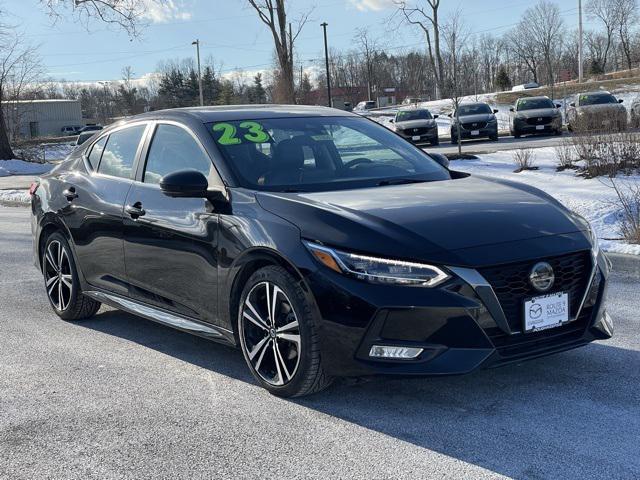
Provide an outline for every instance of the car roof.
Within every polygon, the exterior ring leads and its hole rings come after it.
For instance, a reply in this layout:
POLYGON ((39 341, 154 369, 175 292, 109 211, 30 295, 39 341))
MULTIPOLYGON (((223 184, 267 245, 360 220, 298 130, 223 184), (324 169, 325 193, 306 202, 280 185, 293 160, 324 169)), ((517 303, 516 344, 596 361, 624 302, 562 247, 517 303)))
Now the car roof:
POLYGON ((128 120, 161 119, 185 119, 185 117, 196 119, 204 123, 220 121, 228 121, 252 119, 287 118, 291 117, 344 116, 361 117, 342 110, 320 106, 282 105, 230 105, 228 106, 215 106, 189 107, 161 110, 138 115, 128 120))
POLYGON ((549 100, 551 99, 547 96, 528 96, 524 97, 521 97, 517 99, 517 101, 524 100, 537 100, 544 99, 549 100))
POLYGON ((600 90, 599 91, 595 91, 579 93, 578 95, 610 95, 612 94, 608 91, 604 91, 600 90))
MULTIPOLYGON (((459 105, 459 107, 465 106, 478 105, 488 105, 488 103, 484 102, 461 102, 459 105)), ((531 98, 530 96, 529 98, 531 98)))

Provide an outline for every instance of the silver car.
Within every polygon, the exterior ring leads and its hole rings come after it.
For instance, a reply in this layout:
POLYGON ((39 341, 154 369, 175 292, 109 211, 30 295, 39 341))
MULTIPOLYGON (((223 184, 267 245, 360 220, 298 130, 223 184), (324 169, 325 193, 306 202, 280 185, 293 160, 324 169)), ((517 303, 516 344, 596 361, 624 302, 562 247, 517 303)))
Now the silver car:
POLYGON ((574 102, 570 103, 571 108, 567 113, 568 128, 573 131, 609 129, 616 131, 626 130, 628 122, 626 108, 621 104, 624 100, 618 99, 610 93, 605 91, 597 91, 578 94, 574 102))

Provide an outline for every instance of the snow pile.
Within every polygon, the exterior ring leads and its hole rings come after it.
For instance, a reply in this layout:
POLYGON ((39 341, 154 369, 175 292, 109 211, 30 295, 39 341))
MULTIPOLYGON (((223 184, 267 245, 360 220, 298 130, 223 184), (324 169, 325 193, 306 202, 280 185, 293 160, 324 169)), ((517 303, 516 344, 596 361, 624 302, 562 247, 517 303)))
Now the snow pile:
POLYGON ((0 160, 0 177, 15 175, 40 175, 49 172, 55 165, 34 163, 16 159, 10 160, 0 160))
MULTIPOLYGON (((618 200, 609 180, 603 178, 587 179, 576 177, 574 170, 556 171, 557 157, 554 149, 548 147, 534 150, 534 165, 540 169, 514 173, 516 167, 513 161, 512 151, 505 151, 482 155, 476 160, 456 160, 451 162, 451 168, 455 170, 525 183, 547 192, 567 207, 587 219, 591 224, 600 240, 601 248, 606 251, 640 255, 640 245, 630 245, 620 239, 621 210, 618 205, 618 200)), ((616 180, 620 185, 631 184, 640 185, 640 176, 625 177, 621 176, 616 180)))
POLYGON ((4 203, 12 205, 26 205, 30 204, 30 196, 28 190, 0 190, 0 204, 4 203))

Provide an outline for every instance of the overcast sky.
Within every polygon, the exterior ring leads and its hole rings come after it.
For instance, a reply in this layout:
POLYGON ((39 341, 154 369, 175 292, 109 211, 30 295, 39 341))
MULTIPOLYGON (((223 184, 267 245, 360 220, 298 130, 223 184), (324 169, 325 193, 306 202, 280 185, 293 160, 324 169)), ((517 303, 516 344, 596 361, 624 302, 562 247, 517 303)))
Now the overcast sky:
MULTIPOLYGON (((120 79, 123 65, 131 65, 137 78, 153 72, 159 61, 195 55, 190 42, 199 37, 202 47, 201 52, 202 58, 211 55, 226 72, 239 68, 250 71, 269 68, 272 63, 272 40, 269 32, 243 0, 168 0, 162 9, 149 0, 148 18, 149 24, 142 32, 140 37, 131 41, 125 32, 94 22, 86 28, 71 17, 60 19, 53 23, 38 0, 4 0, 3 9, 10 14, 10 23, 19 24, 32 42, 40 45, 40 52, 49 75, 57 79, 84 81, 111 80, 120 79)), ((305 68, 311 67, 323 54, 321 22, 329 22, 329 46, 342 50, 351 48, 355 28, 366 27, 373 36, 383 38, 387 46, 397 52, 406 47, 419 48, 424 38, 411 27, 390 28, 389 16, 394 12, 389 6, 392 0, 290 0, 292 18, 313 8, 310 19, 300 36, 296 52, 304 62, 305 68)), ((442 0, 442 15, 460 8, 470 31, 478 33, 493 31, 498 34, 510 29, 533 0, 442 0)), ((573 29, 577 23, 577 0, 558 0, 566 28, 573 29)))

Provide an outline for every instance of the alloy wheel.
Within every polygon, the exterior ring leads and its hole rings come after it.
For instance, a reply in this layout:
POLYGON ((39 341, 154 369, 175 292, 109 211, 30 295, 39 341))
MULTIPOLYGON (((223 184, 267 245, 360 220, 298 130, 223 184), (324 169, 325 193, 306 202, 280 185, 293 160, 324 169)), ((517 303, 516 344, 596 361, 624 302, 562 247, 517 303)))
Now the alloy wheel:
POLYGON ((283 386, 292 380, 295 375, 299 365, 301 354, 301 339, 298 318, 288 297, 278 286, 270 282, 260 282, 253 287, 246 297, 241 310, 241 341, 247 357, 256 373, 266 382, 275 386, 283 386))
POLYGON ((57 310, 62 311, 66 310, 71 300, 72 296, 73 279, 69 257, 68 253, 60 241, 54 240, 47 245, 45 255, 44 275, 47 293, 51 302, 57 310))

